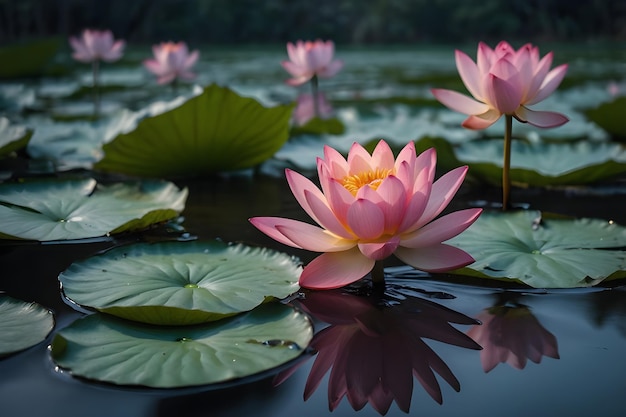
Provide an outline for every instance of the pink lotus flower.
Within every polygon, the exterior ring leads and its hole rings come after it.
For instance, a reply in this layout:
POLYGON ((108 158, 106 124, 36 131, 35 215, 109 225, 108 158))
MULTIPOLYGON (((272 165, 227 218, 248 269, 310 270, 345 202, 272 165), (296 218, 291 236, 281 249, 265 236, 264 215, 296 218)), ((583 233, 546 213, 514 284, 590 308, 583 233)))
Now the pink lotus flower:
POLYGON ((300 85, 308 81, 314 77, 327 78, 331 77, 340 71, 343 66, 343 62, 338 60, 333 61, 334 45, 333 41, 325 41, 318 40, 314 42, 308 41, 298 41, 295 45, 291 43, 287 43, 287 49, 290 61, 282 61, 282 66, 294 77, 286 81, 290 85, 295 86, 300 85))
POLYGON ((497 306, 483 311, 478 318, 483 324, 471 328, 467 334, 482 346, 481 360, 484 371, 488 372, 495 368, 499 363, 506 363, 517 369, 524 369, 528 359, 535 363, 540 363, 543 355, 559 360, 557 340, 554 335, 545 329, 527 307, 523 306, 510 307, 506 306, 497 306))
POLYGON ((72 57, 78 61, 87 63, 101 60, 108 62, 112 62, 120 59, 122 55, 125 44, 123 40, 114 41, 112 33, 109 29, 104 31, 85 29, 80 38, 76 37, 70 37, 69 41, 74 51, 72 57))
POLYGON ((473 263, 473 258, 462 250, 442 243, 462 232, 478 218, 481 209, 467 209, 448 214, 433 221, 446 207, 460 186, 468 167, 459 167, 449 172, 433 183, 436 161, 435 149, 430 149, 416 157, 414 143, 407 144, 396 159, 386 142, 380 141, 371 155, 358 143, 353 144, 346 160, 335 149, 324 147, 324 159, 318 158, 317 164, 321 190, 310 180, 292 170, 286 170, 286 176, 290 187, 299 204, 321 227, 294 220, 275 217, 257 217, 250 219, 251 223, 270 237, 286 245, 324 253, 305 266, 299 281, 302 287, 325 289, 341 287, 362 278, 372 270, 376 262, 394 254, 409 265, 422 270, 434 272, 450 270, 473 263))
POLYGON ((457 50, 455 54, 457 68, 466 87, 476 100, 454 91, 442 89, 433 89, 432 92, 439 101, 451 109, 470 116, 462 123, 464 127, 471 129, 483 129, 495 123, 503 114, 510 115, 522 122, 526 122, 538 127, 546 128, 559 126, 569 121, 567 117, 559 113, 548 111, 533 111, 527 107, 543 100, 553 92, 561 82, 567 70, 567 63, 550 70, 553 58, 552 51, 540 59, 538 48, 528 43, 516 51, 508 42, 502 41, 493 49, 481 42, 478 47, 476 64, 467 54, 457 50))
POLYGON ((189 70, 195 64, 199 57, 199 51, 195 50, 189 53, 187 46, 184 42, 164 42, 153 46, 153 50, 154 58, 145 60, 143 64, 149 71, 156 75, 158 84, 166 84, 178 79, 189 80, 193 79, 197 76, 189 70))
POLYGON ((295 111, 294 109, 293 117, 297 125, 302 126, 312 119, 318 117, 321 119, 328 119, 333 113, 333 109, 323 93, 319 92, 317 95, 317 103, 316 103, 312 94, 303 93, 298 96, 295 111), (316 114, 316 106, 319 114, 316 114))
MULTIPOLYGON (((307 379, 304 391, 304 400, 309 399, 319 386, 325 374, 332 368, 328 382, 328 395, 329 409, 333 411, 345 396, 355 410, 360 410, 368 403, 381 414, 386 414, 394 400, 400 409, 409 413, 415 377, 431 397, 441 405, 443 398, 436 372, 456 391, 460 391, 460 383, 446 364, 422 338, 426 338, 468 349, 481 349, 473 340, 449 323, 468 325, 477 323, 474 319, 430 301, 414 297, 408 297, 391 307, 380 307, 385 301, 337 292, 310 292, 299 303, 304 310, 316 319, 331 324, 314 336, 310 346, 318 352, 307 379)), ((283 383, 300 365, 283 372, 275 378, 275 385, 283 383)))

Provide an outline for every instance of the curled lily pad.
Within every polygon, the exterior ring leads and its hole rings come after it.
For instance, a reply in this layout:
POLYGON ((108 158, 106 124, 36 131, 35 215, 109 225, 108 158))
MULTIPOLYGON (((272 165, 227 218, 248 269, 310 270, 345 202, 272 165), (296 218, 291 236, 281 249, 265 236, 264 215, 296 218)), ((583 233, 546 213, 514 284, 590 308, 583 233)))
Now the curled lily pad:
POLYGON ((38 304, 34 303, 30 303, 16 299, 5 294, 0 294, 0 357, 26 349, 35 345, 43 341, 54 327, 54 318, 52 312, 38 304))
POLYGON ((209 384, 231 383, 242 378, 263 373, 287 363, 301 355, 312 339, 312 327, 308 318, 302 313, 279 303, 270 303, 262 306, 250 312, 226 319, 202 325, 171 327, 152 326, 123 320, 100 314, 93 314, 78 320, 57 333, 51 345, 51 357, 61 368, 69 370, 73 375, 99 381, 123 385, 136 385, 157 388, 169 388, 195 386, 209 384))
MULTIPOLYGON (((610 178, 622 173, 626 172, 626 151, 619 144, 583 141, 575 143, 551 143, 514 141, 512 145, 511 166, 510 174, 512 182, 534 186, 586 184, 610 178)), ((502 171, 503 140, 488 140, 484 141, 471 141, 463 144, 455 149, 455 154, 460 163, 470 165, 470 174, 495 185, 500 184, 502 171)))
POLYGON ((626 228, 608 221, 586 218, 574 219, 543 216, 540 211, 520 211, 518 212, 484 212, 478 220, 463 233, 446 242, 463 249, 472 255, 476 261, 461 271, 469 274, 492 278, 516 280, 537 288, 567 288, 592 286, 608 278, 626 277, 626 228))
POLYGON ((254 99, 242 97, 227 88, 211 85, 199 95, 190 99, 180 106, 158 115, 143 119, 133 131, 121 134, 103 147, 105 156, 95 165, 95 169, 151 177, 169 177, 194 176, 253 167, 271 157, 287 140, 292 106, 278 106, 268 109, 254 99))
POLYGON ((230 245, 220 241, 195 242, 165 242, 149 244, 139 244, 115 248, 99 255, 76 262, 59 276, 65 295, 75 303, 125 318, 148 323, 166 325, 177 325, 192 324, 215 320, 252 309, 269 299, 286 297, 299 289, 298 280, 302 268, 291 256, 263 248, 254 248, 240 244, 230 245))
POLYGON ((32 135, 32 130, 29 129, 23 126, 16 125, 12 125, 6 117, 0 117, 0 157, 23 148, 27 145, 32 135))
POLYGON ((113 233, 146 228, 150 225, 176 217, 184 208, 187 195, 187 189, 180 190, 172 183, 160 181, 150 181, 139 183, 118 183, 110 185, 98 185, 95 179, 57 180, 0 184, 0 237, 8 239, 25 239, 43 241, 50 241, 98 237, 113 233))

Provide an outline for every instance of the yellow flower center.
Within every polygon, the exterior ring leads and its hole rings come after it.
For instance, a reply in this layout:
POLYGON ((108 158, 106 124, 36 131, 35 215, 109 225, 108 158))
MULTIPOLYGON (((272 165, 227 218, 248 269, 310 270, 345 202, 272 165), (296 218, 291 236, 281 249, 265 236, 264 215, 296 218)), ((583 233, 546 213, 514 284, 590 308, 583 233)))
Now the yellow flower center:
POLYGON ((393 169, 385 169, 379 168, 373 171, 369 171, 347 176, 340 180, 343 186, 354 195, 356 195, 359 189, 364 186, 368 186, 375 190, 377 189, 385 178, 392 174, 393 169))

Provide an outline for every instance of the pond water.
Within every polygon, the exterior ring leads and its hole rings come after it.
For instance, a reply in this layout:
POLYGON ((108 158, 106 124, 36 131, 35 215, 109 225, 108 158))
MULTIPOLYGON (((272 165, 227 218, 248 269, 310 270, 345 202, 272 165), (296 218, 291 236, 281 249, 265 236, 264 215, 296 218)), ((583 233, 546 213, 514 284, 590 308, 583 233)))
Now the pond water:
MULTIPOLYGON (((422 274, 391 260, 386 264, 387 286, 384 294, 363 286, 325 294, 304 293, 291 302, 311 314, 317 333, 337 331, 335 348, 354 362, 346 376, 353 389, 361 389, 382 379, 392 386, 395 379, 405 381, 393 386, 404 407, 409 399, 411 416, 553 416, 623 416, 626 411, 624 397, 626 366, 623 356, 626 339, 626 286, 619 282, 591 288, 543 290, 444 274, 422 274), (457 334, 477 331, 480 326, 462 317, 478 319, 493 332, 492 337, 510 342, 510 349, 528 350, 537 363, 497 364, 491 369, 481 359, 481 351, 468 347, 457 334), (350 304, 365 310, 369 321, 353 321, 350 304), (404 356, 406 346, 420 346, 410 361, 404 356), (384 377, 375 372, 393 366, 395 371, 384 377), (435 369, 438 387, 434 386, 427 367, 435 369), (333 297, 342 297, 347 307, 336 306, 333 297), (412 369, 415 375, 412 387, 405 382, 412 369), (505 312, 499 324, 490 319, 505 312), (440 392, 442 404, 434 400, 440 392)), ((313 364, 328 346, 319 341, 318 354, 307 352, 295 370, 278 385, 273 373, 228 386, 167 390, 128 388, 83 381, 56 370, 47 350, 51 337, 44 342, 0 361, 0 409, 5 416, 118 416, 123 417, 190 416, 319 416, 380 416, 371 403, 356 412, 345 397, 329 412, 329 396, 342 394, 340 376, 326 372, 315 387, 306 386, 310 373, 322 370, 313 364)), ((409 88, 397 80, 431 74, 435 71, 454 72, 452 48, 423 52, 417 60, 412 50, 376 50, 375 61, 367 50, 352 50, 345 52, 346 73, 322 85, 338 100, 347 100, 338 109, 349 131, 340 137, 301 138, 287 144, 274 161, 295 161, 303 171, 309 169, 323 142, 346 148, 354 140, 368 140, 380 132, 397 143, 416 138, 431 128, 455 141, 459 131, 449 123, 456 115, 432 116, 429 110, 383 103, 383 97, 426 96, 425 84, 409 88), (357 95, 382 100, 365 110, 347 102, 357 95), (424 117, 433 123, 424 128, 424 117)), ((265 165, 260 173, 197 179, 173 179, 178 186, 190 188, 182 220, 186 233, 198 239, 220 239, 270 247, 309 262, 315 254, 282 246, 253 228, 246 219, 255 216, 281 216, 309 221, 289 190, 275 163, 265 165)), ((63 301, 56 277, 72 263, 123 242, 180 237, 180 232, 163 226, 143 233, 121 236, 113 240, 60 244, 18 244, 0 241, 0 289, 16 298, 37 302, 55 311, 57 331, 82 315, 63 301)), ((281 84, 284 75, 276 64, 282 57, 282 51, 257 52, 243 51, 212 51, 200 65, 201 81, 227 84, 268 104, 289 98, 293 91, 281 84)), ((530 208, 579 217, 602 218, 626 225, 626 184, 622 177, 588 187, 514 188, 511 201, 530 208)), ((588 97, 596 103, 606 100, 603 81, 624 70, 624 58, 584 61, 566 50, 562 60, 572 58, 572 74, 593 73, 596 80, 566 90, 553 102, 573 113, 571 128, 598 140, 606 139, 600 128, 588 125, 576 111, 575 96, 588 97), (606 65, 589 66, 591 61, 606 65)), ((500 200, 500 189, 467 180, 447 211, 479 205, 487 208, 500 200)), ((391 416, 407 415, 396 402, 386 412, 391 416)), ((122 78, 137 78, 136 72, 129 71, 122 78)))

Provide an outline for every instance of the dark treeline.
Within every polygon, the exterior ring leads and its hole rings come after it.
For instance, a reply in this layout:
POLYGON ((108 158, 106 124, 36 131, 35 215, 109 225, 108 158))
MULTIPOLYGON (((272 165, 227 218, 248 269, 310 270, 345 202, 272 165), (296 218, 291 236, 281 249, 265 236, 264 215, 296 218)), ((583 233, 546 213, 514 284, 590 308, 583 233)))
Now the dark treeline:
POLYGON ((385 43, 471 41, 477 40, 524 39, 531 41, 577 41, 593 39, 610 40, 626 40, 626 3, 622 0, 311 0, 101 0, 0 0, 0 42, 5 43, 19 39, 47 36, 76 34, 85 27, 112 29, 116 36, 137 42, 152 42, 164 40, 185 40, 189 42, 221 44, 240 43, 273 43, 301 39, 326 38, 341 43, 385 43))

